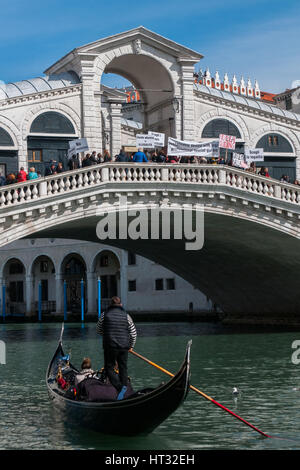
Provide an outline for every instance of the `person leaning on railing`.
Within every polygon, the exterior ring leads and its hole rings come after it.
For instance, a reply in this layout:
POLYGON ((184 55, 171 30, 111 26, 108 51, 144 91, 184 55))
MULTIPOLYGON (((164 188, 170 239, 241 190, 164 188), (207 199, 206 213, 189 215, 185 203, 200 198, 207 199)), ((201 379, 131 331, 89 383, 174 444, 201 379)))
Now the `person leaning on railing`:
POLYGON ((2 186, 6 185, 6 179, 0 172, 0 186, 2 186))
POLYGON ((268 168, 266 167, 262 167, 258 173, 258 175, 266 177, 270 177, 268 170, 268 168))
POLYGON ((15 174, 13 173, 9 173, 6 178, 6 184, 12 184, 16 183, 16 181, 17 179, 15 174))
POLYGON ((148 162, 148 160, 145 154, 142 150, 142 148, 139 148, 137 152, 134 154, 133 158, 133 162, 138 163, 148 162))
POLYGON ((33 180, 38 178, 38 176, 37 172, 36 172, 34 167, 31 167, 28 174, 28 180, 33 180))
POLYGON ((20 170, 17 175, 17 182, 19 183, 23 182, 27 180, 27 174, 24 169, 24 167, 21 167, 20 170))

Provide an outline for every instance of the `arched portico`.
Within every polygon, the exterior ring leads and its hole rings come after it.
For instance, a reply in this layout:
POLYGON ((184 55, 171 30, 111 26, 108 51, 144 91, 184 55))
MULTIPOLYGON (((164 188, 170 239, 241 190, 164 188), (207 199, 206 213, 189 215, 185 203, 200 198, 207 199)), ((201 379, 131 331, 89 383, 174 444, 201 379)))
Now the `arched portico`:
MULTIPOLYGON (((60 272, 62 280, 66 281, 67 307, 68 311, 75 313, 80 313, 81 303, 81 286, 83 281, 84 291, 84 299, 86 300, 87 271, 86 263, 83 257, 79 253, 73 252, 66 256, 62 261, 60 268, 60 272)), ((85 311, 86 309, 86 301, 85 303, 85 311)))
MULTIPOLYGON (((118 296, 122 298, 121 289, 121 262, 118 254, 114 248, 110 250, 101 250, 94 258, 92 265, 92 271, 94 279, 91 279, 94 286, 97 279, 101 279, 101 298, 102 308, 106 308, 112 296, 118 296)), ((96 310, 95 305, 93 307, 95 312, 96 310)), ((94 295, 92 298, 94 303, 94 295)))
MULTIPOLYGON (((24 262, 19 258, 10 258, 2 265, 1 274, 1 284, 6 286, 5 293, 6 312, 12 314, 24 314, 26 306, 30 305, 32 301, 31 294, 28 289, 28 278, 24 262)), ((3 291, 2 296, 3 298, 3 291)))
MULTIPOLYGON (((101 114, 102 107, 108 105, 102 100, 93 100, 100 92, 100 83, 102 74, 111 72, 119 74, 129 79, 140 91, 144 103, 145 119, 145 130, 157 130, 157 126, 170 135, 170 121, 174 122, 172 133, 176 137, 186 140, 194 140, 194 111, 193 102, 194 64, 201 59, 202 55, 190 49, 180 45, 141 26, 132 30, 99 40, 76 49, 48 69, 47 74, 64 72, 72 70, 76 72, 80 78, 82 83, 83 123, 83 133, 90 143, 90 147, 103 149, 101 114), (178 113, 174 111, 172 100, 176 97, 179 103, 178 113)), ((110 113, 113 121, 112 134, 112 154, 119 152, 121 138, 117 133, 121 131, 117 121, 121 119, 120 109, 121 103, 113 100, 110 104, 110 113)))

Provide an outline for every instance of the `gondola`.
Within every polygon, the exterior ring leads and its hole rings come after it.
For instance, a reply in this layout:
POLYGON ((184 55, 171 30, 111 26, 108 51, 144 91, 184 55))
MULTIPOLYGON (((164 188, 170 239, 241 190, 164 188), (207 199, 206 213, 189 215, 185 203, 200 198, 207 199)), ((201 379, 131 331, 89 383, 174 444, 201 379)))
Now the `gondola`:
POLYGON ((63 366, 63 370, 69 379, 78 374, 78 370, 66 358, 62 345, 63 328, 60 339, 54 355, 48 366, 46 377, 46 382, 49 395, 55 405, 60 411, 63 420, 67 425, 83 427, 100 433, 131 436, 133 435, 150 433, 173 413, 185 399, 189 390, 190 370, 190 352, 192 340, 188 342, 184 360, 181 367, 171 380, 156 387, 140 390, 122 400, 99 401, 93 402, 76 397, 69 398, 67 393, 62 390, 57 383, 56 378, 58 368, 63 366))

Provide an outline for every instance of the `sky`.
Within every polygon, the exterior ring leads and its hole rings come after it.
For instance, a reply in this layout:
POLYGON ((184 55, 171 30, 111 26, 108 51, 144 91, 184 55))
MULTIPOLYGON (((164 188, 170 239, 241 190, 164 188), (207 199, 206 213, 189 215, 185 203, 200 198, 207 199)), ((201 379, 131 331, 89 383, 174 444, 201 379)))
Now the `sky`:
MULTIPOLYGON (((226 71, 231 79, 235 73, 238 80, 243 76, 247 80, 249 76, 253 84, 257 78, 261 90, 276 93, 283 91, 297 81, 300 83, 300 0, 185 0, 151 0, 151 2, 92 0, 43 0, 0 0, 0 81, 7 83, 42 76, 45 69, 73 49, 98 39, 137 27, 141 25, 165 37, 201 53, 204 57, 196 67, 204 70, 208 67, 213 75, 217 69, 222 80, 226 71)), ((122 78, 115 82, 107 76, 105 85, 124 86, 127 82, 122 78)))

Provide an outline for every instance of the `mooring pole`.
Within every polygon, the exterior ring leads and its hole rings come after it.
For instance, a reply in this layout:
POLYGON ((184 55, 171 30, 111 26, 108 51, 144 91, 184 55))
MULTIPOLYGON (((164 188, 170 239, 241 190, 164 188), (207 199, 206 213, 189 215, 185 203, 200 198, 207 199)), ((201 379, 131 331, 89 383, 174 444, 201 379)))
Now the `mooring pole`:
POLYGON ((40 280, 38 288, 38 320, 41 321, 42 319, 42 283, 40 280))
POLYGON ((2 311, 3 321, 5 320, 6 312, 6 288, 5 284, 3 284, 2 289, 2 311))
POLYGON ((84 321, 84 281, 82 278, 81 283, 81 320, 83 324, 84 321))
POLYGON ((67 321, 67 282, 68 281, 64 280, 64 321, 67 321))
POLYGON ((98 318, 100 318, 101 314, 101 280, 99 276, 98 278, 98 318))

